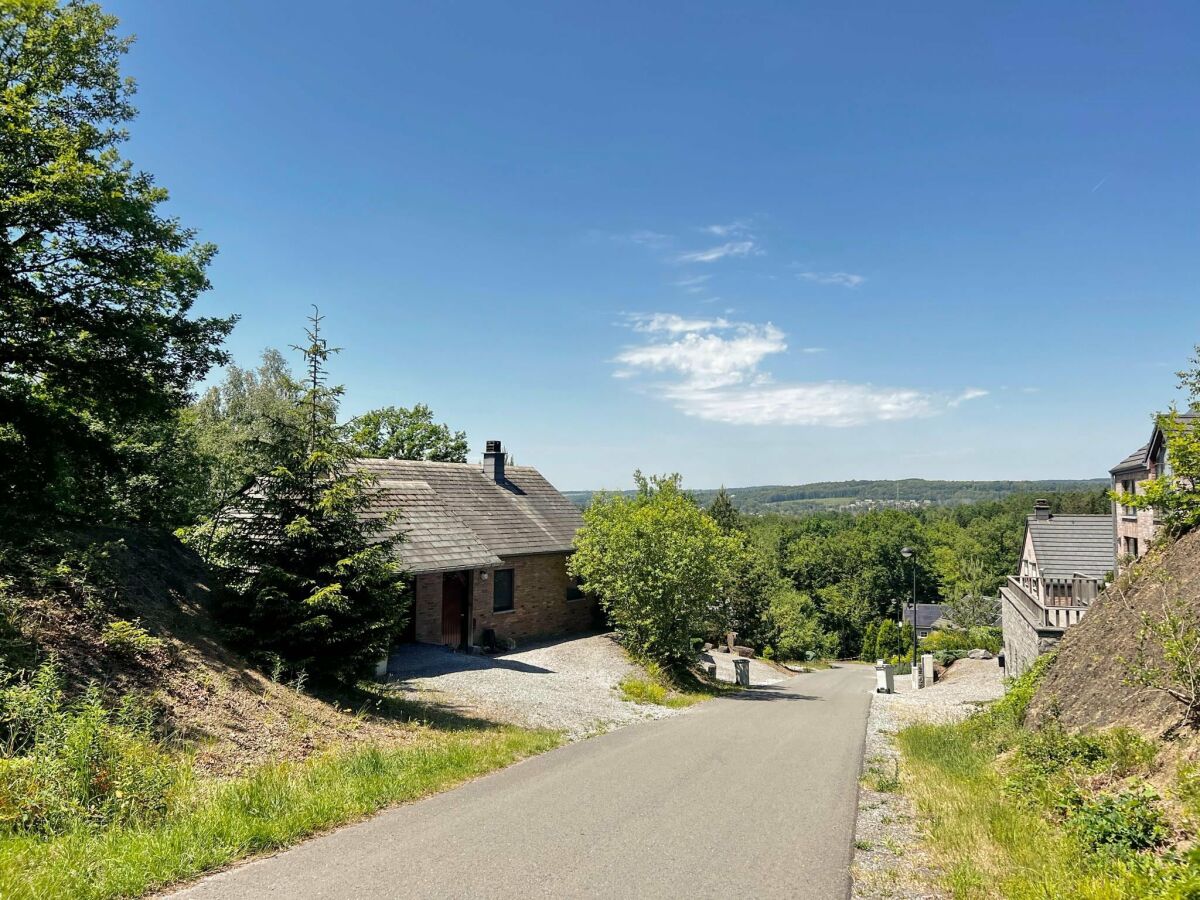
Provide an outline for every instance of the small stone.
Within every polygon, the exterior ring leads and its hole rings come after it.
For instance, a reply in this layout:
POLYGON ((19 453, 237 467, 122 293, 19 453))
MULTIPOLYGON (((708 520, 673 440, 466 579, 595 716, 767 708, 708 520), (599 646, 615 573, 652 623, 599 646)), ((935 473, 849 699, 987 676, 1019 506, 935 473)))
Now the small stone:
POLYGON ((988 660, 993 658, 993 654, 985 649, 976 648, 969 651, 967 655, 969 659, 984 660, 988 660))

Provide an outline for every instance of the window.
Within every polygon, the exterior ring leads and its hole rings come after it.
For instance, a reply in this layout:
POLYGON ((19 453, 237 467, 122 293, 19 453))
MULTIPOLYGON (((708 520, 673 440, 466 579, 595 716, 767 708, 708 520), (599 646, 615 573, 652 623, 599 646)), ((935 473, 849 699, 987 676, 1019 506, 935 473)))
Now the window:
MULTIPOLYGON (((1130 479, 1121 481, 1121 491, 1126 494, 1135 495, 1137 491, 1137 481, 1130 479)), ((1122 515, 1128 517, 1132 517, 1137 515, 1137 508, 1122 504, 1121 511, 1122 515)))
POLYGON ((512 611, 514 607, 514 569, 501 569, 493 572, 493 612, 500 612, 512 611))
POLYGON ((1128 555, 1136 558, 1138 555, 1138 539, 1134 537, 1125 537, 1126 547, 1126 552, 1128 555))

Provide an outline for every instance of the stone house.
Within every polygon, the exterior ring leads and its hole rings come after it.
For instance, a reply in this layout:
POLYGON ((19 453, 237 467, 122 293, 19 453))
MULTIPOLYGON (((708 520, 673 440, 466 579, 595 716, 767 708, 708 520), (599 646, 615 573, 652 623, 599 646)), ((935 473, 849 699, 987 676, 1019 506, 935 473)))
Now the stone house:
MULTIPOLYGON (((1156 423, 1149 440, 1110 470, 1112 490, 1132 494, 1144 493, 1143 485, 1148 480, 1170 472, 1166 452, 1166 441, 1162 428, 1156 423)), ((1149 548, 1158 533, 1159 523, 1154 509, 1138 509, 1114 501, 1112 505, 1112 523, 1116 559, 1120 560, 1140 558, 1149 548)), ((1194 423, 1200 416, 1191 413, 1178 416, 1183 422, 1194 423)))
POLYGON ((414 604, 405 640, 467 648, 495 639, 516 641, 590 629, 596 625, 596 603, 582 594, 565 569, 575 534, 583 522, 579 509, 532 467, 509 465, 499 441, 488 441, 483 464, 433 462, 366 458, 359 463, 379 480, 379 493, 371 511, 378 514, 399 510, 396 526, 406 537, 397 552, 414 578, 414 604))
POLYGON ((1112 537, 1112 518, 1106 515, 1053 515, 1046 500, 1037 500, 1034 513, 1027 518, 1021 558, 1016 576, 1009 576, 1001 590, 1001 619, 1007 668, 1010 675, 1020 675, 1043 653, 1053 649, 1067 629, 1081 619, 1115 567, 1112 537))

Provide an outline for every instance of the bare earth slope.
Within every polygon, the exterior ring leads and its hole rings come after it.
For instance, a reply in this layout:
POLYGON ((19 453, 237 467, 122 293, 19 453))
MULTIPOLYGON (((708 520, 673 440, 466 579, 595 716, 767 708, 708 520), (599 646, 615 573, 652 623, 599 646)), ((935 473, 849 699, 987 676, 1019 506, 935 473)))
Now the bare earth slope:
POLYGON ((1028 718, 1032 723, 1056 714, 1067 728, 1099 728, 1126 724, 1148 734, 1161 734, 1176 724, 1180 704, 1161 693, 1127 685, 1129 668, 1125 661, 1136 659, 1144 615, 1161 614, 1165 597, 1180 598, 1200 615, 1200 530, 1161 550, 1155 550, 1139 563, 1133 579, 1121 579, 1102 594, 1080 623, 1066 632, 1055 659, 1029 709, 1028 718))
POLYGON ((390 742, 410 739, 412 731, 384 719, 360 715, 266 678, 223 644, 221 632, 211 617, 212 598, 201 559, 169 535, 144 531, 111 529, 81 535, 82 543, 107 542, 115 581, 102 598, 74 594, 69 590, 48 590, 20 598, 22 630, 34 640, 43 654, 55 653, 70 683, 77 688, 94 681, 113 694, 135 691, 151 697, 170 736, 196 751, 198 765, 215 774, 233 774, 248 766, 271 759, 300 758, 325 747, 363 740, 390 742), (145 653, 118 652, 102 641, 102 624, 113 618, 134 620, 162 642, 161 648, 145 653))

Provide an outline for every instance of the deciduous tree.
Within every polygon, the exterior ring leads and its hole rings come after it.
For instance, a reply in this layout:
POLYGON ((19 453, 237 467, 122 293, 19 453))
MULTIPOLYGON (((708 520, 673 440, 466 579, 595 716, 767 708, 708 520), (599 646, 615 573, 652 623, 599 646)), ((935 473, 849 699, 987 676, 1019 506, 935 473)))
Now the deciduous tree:
POLYGON ((434 422, 432 410, 426 404, 418 404, 410 409, 392 406, 373 410, 358 417, 350 424, 350 441, 356 453, 362 457, 451 462, 466 462, 469 448, 465 432, 451 430, 447 424, 434 422))

